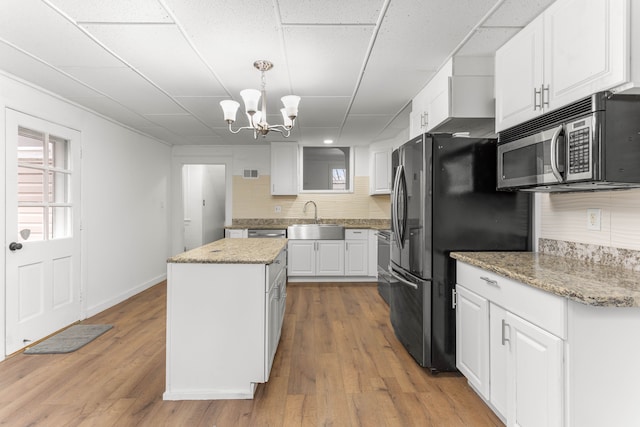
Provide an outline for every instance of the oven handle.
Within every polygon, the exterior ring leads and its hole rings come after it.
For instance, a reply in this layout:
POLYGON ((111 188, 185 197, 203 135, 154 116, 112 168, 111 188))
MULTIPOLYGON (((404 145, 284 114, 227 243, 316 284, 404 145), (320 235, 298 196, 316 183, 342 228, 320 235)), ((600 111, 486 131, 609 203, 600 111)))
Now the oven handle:
POLYGON ((392 277, 393 277, 400 282, 417 290, 418 289, 418 285, 414 283, 410 282, 393 272, 393 271, 390 267, 388 271, 392 277))
POLYGON ((551 167, 553 174, 559 183, 563 183, 563 178, 559 170, 557 162, 558 158, 557 154, 558 140, 563 130, 563 125, 560 125, 554 132, 551 139, 550 148, 550 159, 551 167))

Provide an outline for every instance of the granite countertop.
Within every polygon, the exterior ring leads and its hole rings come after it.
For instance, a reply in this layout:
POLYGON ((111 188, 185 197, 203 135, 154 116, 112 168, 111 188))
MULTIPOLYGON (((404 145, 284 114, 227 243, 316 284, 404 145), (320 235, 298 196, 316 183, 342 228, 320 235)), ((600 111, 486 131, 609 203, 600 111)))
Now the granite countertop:
POLYGON ((287 243, 287 239, 222 239, 174 256, 167 260, 168 263, 211 263, 234 264, 271 264, 277 257, 287 243))
POLYGON ((640 273, 628 269, 589 262, 566 257, 530 252, 453 252, 450 257, 540 289, 587 305, 615 307, 640 307, 640 273))
MULTIPOLYGON (((232 225, 224 227, 228 229, 286 229, 288 226, 298 224, 310 224, 314 223, 314 219, 304 218, 285 218, 281 219, 275 218, 267 218, 263 219, 257 218, 255 219, 234 219, 232 225)), ((346 228, 357 229, 390 229, 390 220, 386 219, 359 219, 323 218, 318 220, 318 224, 337 224, 342 225, 346 228)))

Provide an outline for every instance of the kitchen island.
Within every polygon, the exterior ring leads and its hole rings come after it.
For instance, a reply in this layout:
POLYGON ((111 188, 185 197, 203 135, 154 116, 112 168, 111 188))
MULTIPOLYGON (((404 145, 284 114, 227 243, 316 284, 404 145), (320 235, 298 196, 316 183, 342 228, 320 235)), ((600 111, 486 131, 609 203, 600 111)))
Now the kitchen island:
POLYGON ((268 380, 273 360, 280 336, 286 300, 286 239, 223 239, 169 258, 167 262, 167 294, 166 389, 163 395, 163 400, 252 399, 257 384, 268 380))
POLYGON ((640 338, 640 273, 629 269, 541 253, 521 252, 455 252, 450 256, 457 260, 456 298, 456 365, 476 391, 507 425, 566 426, 584 427, 608 425, 625 426, 638 425, 640 418, 638 385, 640 381, 640 338))

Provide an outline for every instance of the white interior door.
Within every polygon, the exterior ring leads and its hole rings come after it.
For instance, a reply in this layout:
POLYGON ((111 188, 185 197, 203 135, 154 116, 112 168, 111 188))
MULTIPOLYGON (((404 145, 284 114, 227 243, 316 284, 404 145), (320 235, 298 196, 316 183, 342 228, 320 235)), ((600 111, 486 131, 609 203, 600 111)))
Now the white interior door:
POLYGON ((6 109, 6 225, 5 259, 6 271, 6 353, 10 354, 80 319, 81 314, 80 283, 80 132, 12 110, 6 109))

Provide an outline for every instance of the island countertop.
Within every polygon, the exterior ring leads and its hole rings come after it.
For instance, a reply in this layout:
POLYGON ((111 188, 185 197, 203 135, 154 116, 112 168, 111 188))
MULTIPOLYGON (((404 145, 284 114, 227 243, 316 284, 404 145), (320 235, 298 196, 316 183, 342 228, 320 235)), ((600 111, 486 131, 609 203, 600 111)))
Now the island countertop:
POLYGON ((235 239, 225 238, 188 251, 174 256, 167 260, 168 263, 213 263, 236 264, 272 264, 280 252, 286 247, 287 239, 235 239))
POLYGON ((640 273, 621 267, 615 267, 564 257, 531 252, 452 252, 452 258, 563 297, 591 306, 626 307, 640 307, 640 273))

